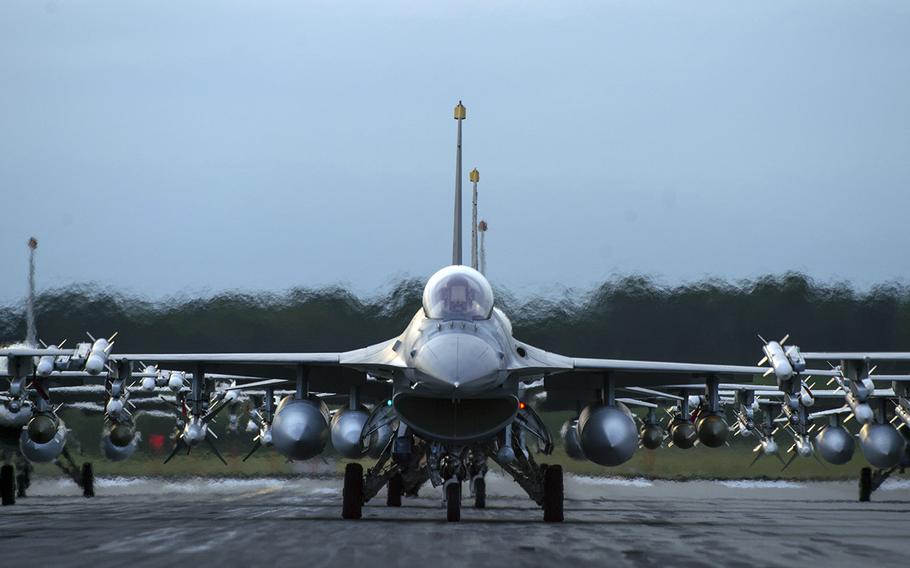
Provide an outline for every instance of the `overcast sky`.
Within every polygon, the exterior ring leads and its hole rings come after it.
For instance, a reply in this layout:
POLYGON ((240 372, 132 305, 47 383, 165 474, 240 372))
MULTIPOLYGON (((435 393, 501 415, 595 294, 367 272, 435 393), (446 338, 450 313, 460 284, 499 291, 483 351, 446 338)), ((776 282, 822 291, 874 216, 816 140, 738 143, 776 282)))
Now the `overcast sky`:
POLYGON ((340 283, 365 293, 379 290, 400 276, 427 276, 450 261, 455 126, 451 109, 460 97, 468 108, 464 139, 465 170, 480 169, 481 216, 488 220, 488 274, 495 283, 520 292, 588 286, 616 274, 647 273, 668 284, 714 276, 733 279, 797 269, 823 280, 848 280, 860 285, 910 277, 910 7, 906 1, 602 2, 459 1, 229 2, 3 1, 0 5, 0 302, 18 301, 25 294, 27 237, 39 237, 39 288, 89 281, 154 298, 236 289, 261 290, 340 283))

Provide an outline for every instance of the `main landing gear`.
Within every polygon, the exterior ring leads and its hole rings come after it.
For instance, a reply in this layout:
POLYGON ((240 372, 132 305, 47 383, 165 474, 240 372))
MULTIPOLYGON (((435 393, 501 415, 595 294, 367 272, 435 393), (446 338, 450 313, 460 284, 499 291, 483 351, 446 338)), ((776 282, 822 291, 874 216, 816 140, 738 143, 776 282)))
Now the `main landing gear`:
POLYGON ((904 468, 898 466, 888 469, 878 469, 874 470, 868 467, 862 468, 859 483, 859 502, 869 502, 874 491, 879 488, 890 475, 899 470, 903 473, 904 468))
POLYGON ((54 463, 67 475, 72 478, 74 482, 82 488, 84 497, 90 498, 95 496, 94 487, 94 480, 93 465, 89 462, 84 462, 80 468, 76 463, 67 449, 64 449, 61 455, 62 460, 58 458, 54 463))
POLYGON ((27 489, 30 485, 30 476, 32 469, 31 463, 24 459, 20 459, 18 469, 12 464, 4 464, 0 469, 0 502, 4 506, 15 504, 17 498, 26 498, 27 489))
POLYGON ((5 464, 0 469, 0 501, 4 507, 15 504, 16 494, 16 484, 15 469, 13 465, 5 464))
POLYGON ((346 465, 344 479, 343 496, 342 517, 345 519, 360 519, 362 516, 362 508, 364 501, 364 489, 363 466, 358 463, 350 463, 346 465))
POLYGON ((460 522, 463 493, 463 485, 466 481, 472 494, 475 509, 486 508, 487 488, 485 478, 488 460, 492 460, 511 476, 542 509, 545 522, 562 522, 564 518, 563 468, 559 465, 536 464, 532 454, 521 442, 521 436, 505 437, 505 444, 514 451, 505 453, 498 444, 455 447, 447 447, 437 443, 428 443, 405 434, 391 440, 373 467, 364 472, 363 466, 358 463, 346 464, 344 479, 342 517, 346 519, 361 519, 363 505, 379 493, 383 486, 387 488, 387 506, 400 508, 403 495, 416 495, 421 486, 429 479, 435 487, 442 487, 447 521, 460 522))

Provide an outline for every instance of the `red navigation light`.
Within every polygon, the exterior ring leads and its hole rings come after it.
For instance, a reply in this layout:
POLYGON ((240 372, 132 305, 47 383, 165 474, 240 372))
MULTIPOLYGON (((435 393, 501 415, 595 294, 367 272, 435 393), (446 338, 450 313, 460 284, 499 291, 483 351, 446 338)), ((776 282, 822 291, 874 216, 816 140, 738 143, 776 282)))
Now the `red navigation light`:
POLYGON ((149 445, 153 451, 159 451, 163 448, 165 440, 165 436, 161 434, 153 434, 148 437, 149 445))

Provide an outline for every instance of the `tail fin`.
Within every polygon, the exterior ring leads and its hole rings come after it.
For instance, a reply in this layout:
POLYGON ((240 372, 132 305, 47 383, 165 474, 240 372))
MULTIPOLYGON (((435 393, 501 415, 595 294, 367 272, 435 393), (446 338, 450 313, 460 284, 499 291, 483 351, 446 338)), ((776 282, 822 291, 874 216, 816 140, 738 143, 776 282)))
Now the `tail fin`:
POLYGON ((26 336, 26 344, 31 347, 37 346, 37 335, 35 317, 35 253, 38 242, 33 236, 28 240, 29 254, 28 293, 26 308, 27 331, 26 336))
POLYGON ((454 224, 453 239, 453 250, 452 265, 460 265, 463 263, 462 254, 463 250, 462 239, 462 169, 462 122, 466 117, 466 110, 461 101, 459 101, 454 110, 454 118, 457 122, 457 139, 456 162, 454 224))

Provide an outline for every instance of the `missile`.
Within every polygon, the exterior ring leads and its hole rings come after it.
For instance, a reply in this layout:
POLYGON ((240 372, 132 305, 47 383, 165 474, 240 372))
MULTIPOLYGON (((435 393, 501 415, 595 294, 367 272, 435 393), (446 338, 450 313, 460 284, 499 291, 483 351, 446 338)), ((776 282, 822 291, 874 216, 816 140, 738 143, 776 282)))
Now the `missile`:
POLYGON ((194 447, 205 440, 208 432, 207 425, 205 422, 198 418, 194 418, 185 425, 182 433, 182 437, 185 443, 191 447, 194 447))
POLYGON ((845 401, 851 410, 858 423, 865 425, 871 423, 874 417, 874 413, 868 403, 862 400, 851 390, 845 396, 845 401))
POLYGON ((105 409, 106 415, 116 422, 125 416, 130 416, 129 412, 125 407, 124 400, 119 397, 112 397, 107 403, 105 409))
POLYGON ((810 457, 814 451, 810 440, 808 436, 796 436, 794 446, 798 455, 802 457, 810 457))
MULTIPOLYGON (((53 356, 46 355, 41 357, 36 367, 35 371, 38 376, 45 377, 50 376, 55 369, 55 357, 53 356)), ((58 346, 52 345, 47 348, 50 349, 56 349, 58 346)))
POLYGON ((815 403, 815 398, 810 387, 809 387, 805 381, 802 381, 800 394, 799 399, 801 404, 805 407, 812 407, 815 403))
POLYGON ((178 392, 184 387, 185 383, 186 374, 181 371, 172 371, 169 375, 167 385, 169 389, 175 392, 178 392))
POLYGON ((906 399, 901 399, 901 404, 896 405, 895 412, 896 418, 899 418, 902 424, 897 428, 906 427, 910 428, 910 411, 903 405, 908 404, 906 399))
POLYGON ((152 365, 146 365, 142 372, 143 376, 140 385, 140 390, 144 392, 153 392, 158 385, 156 379, 160 374, 156 366, 152 365))
POLYGON ((758 362, 758 366, 762 366, 767 362, 770 366, 765 375, 770 374, 772 371, 776 376, 779 382, 789 379, 794 374, 794 370, 784 350, 782 345, 789 336, 785 336, 780 342, 774 341, 766 341, 763 337, 759 336, 763 343, 763 347, 764 357, 758 362))
POLYGON ((94 375, 101 373, 105 368, 112 348, 114 344, 113 340, 117 335, 116 331, 109 339, 101 338, 94 340, 84 367, 85 372, 94 375))

